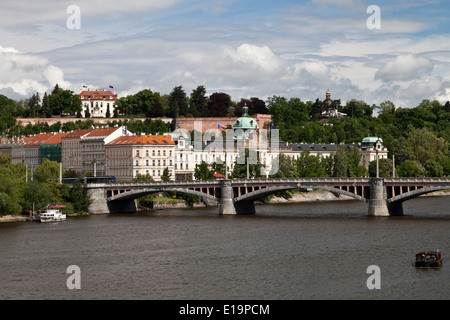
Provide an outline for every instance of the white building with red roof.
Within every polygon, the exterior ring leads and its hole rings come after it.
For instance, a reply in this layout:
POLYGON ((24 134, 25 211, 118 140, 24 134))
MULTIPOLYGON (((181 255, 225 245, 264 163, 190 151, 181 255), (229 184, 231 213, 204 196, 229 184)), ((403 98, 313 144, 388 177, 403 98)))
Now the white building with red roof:
POLYGON ((78 95, 82 102, 82 108, 81 115, 85 118, 88 110, 90 117, 97 118, 103 118, 107 117, 109 109, 109 117, 113 117, 115 109, 117 108, 116 101, 118 100, 118 96, 109 90, 100 89, 98 90, 88 90, 90 89, 81 91, 78 95))

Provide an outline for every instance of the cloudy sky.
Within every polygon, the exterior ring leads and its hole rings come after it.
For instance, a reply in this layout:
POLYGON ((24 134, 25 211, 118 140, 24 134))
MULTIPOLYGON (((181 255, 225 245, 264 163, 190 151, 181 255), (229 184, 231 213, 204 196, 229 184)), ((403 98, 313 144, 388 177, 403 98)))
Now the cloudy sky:
POLYGON ((111 85, 119 96, 135 93, 145 88, 165 94, 181 84, 188 95, 199 85, 204 85, 208 93, 223 92, 230 94, 234 100, 253 97, 264 99, 273 96, 298 97, 305 101, 325 98, 325 91, 330 88, 333 99, 339 99, 343 102, 354 98, 374 105, 390 99, 398 107, 415 107, 424 99, 450 100, 450 2, 433 0, 414 1, 404 0, 310 0, 306 1, 282 0, 273 1, 265 0, 96 0, 43 0, 37 1, 15 0, 2 0, 0 7, 0 93, 15 99, 28 97, 35 92, 43 93, 52 89, 56 83, 78 94, 84 84, 90 88, 107 88, 111 85), (367 9, 372 5, 378 6, 381 15, 367 9))

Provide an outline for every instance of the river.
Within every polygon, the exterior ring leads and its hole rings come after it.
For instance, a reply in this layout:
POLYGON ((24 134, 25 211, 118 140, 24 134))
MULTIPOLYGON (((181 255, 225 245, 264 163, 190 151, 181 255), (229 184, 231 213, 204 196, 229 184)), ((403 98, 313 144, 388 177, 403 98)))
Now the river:
POLYGON ((0 224, 0 299, 165 299, 219 300, 254 299, 294 300, 307 299, 450 299, 450 265, 445 259, 450 253, 450 197, 425 197, 404 202, 405 217, 367 217, 367 205, 361 202, 343 201, 256 205, 257 214, 252 216, 219 216, 216 208, 188 209, 170 209, 132 214, 119 214, 70 217, 64 222, 45 224, 30 222, 0 224), (444 264, 440 269, 416 269, 413 265, 415 253, 425 249, 439 249, 443 252, 444 264), (66 271, 71 264, 78 266, 81 289, 67 289, 67 279, 72 275, 66 271), (372 265, 378 265, 380 289, 369 290, 366 283, 371 274, 367 270, 372 265))

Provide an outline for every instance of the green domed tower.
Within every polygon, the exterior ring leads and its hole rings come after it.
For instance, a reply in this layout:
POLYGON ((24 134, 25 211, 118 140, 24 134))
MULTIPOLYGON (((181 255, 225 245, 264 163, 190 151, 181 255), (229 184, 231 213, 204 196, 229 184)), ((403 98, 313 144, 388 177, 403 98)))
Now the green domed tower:
POLYGON ((235 134, 235 139, 245 139, 247 140, 252 138, 253 134, 257 133, 259 129, 259 127, 256 120, 255 120, 248 115, 248 108, 245 103, 243 109, 243 115, 234 122, 233 127, 235 134), (236 129, 242 129, 242 132, 238 131, 236 133, 236 129))

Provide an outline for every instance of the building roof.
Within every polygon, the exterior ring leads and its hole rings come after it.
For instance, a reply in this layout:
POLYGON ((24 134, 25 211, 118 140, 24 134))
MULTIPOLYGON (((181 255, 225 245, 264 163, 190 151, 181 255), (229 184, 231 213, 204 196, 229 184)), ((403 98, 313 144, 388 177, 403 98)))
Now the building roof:
POLYGON ((259 129, 259 127, 256 120, 252 118, 248 115, 248 107, 244 104, 243 111, 243 115, 235 121, 232 127, 234 129, 259 129))
MULTIPOLYGON (((294 144, 290 144, 287 146, 293 150, 291 151, 297 151, 302 152, 300 151, 323 152, 335 152, 338 150, 339 144, 300 144, 292 143, 294 144)), ((359 144, 346 144, 345 146, 347 149, 352 147, 359 148, 359 144)))
POLYGON ((107 144, 108 146, 117 145, 171 145, 175 145, 175 144, 170 135, 142 135, 138 136, 134 135, 132 136, 121 136, 107 144))
POLYGON ((86 90, 78 94, 81 100, 117 100, 117 94, 115 94, 108 90, 86 90))
POLYGON ((119 129, 123 130, 121 128, 115 127, 109 127, 105 128, 101 128, 93 129, 85 135, 83 136, 86 138, 99 138, 106 137, 113 133, 117 130, 119 129))
POLYGON ((367 137, 362 140, 362 143, 376 143, 379 139, 382 144, 383 142, 383 140, 381 138, 377 137, 367 137))
POLYGON ((57 133, 55 134, 49 138, 44 142, 43 141, 42 145, 52 145, 61 144, 62 140, 62 138, 68 134, 69 133, 57 133))
POLYGON ((51 137, 53 136, 53 133, 40 133, 42 134, 38 134, 32 137, 27 141, 25 145, 28 146, 39 146, 41 145, 51 137))
POLYGON ((74 138, 83 136, 89 133, 95 129, 77 129, 76 131, 70 132, 62 138, 74 138))

